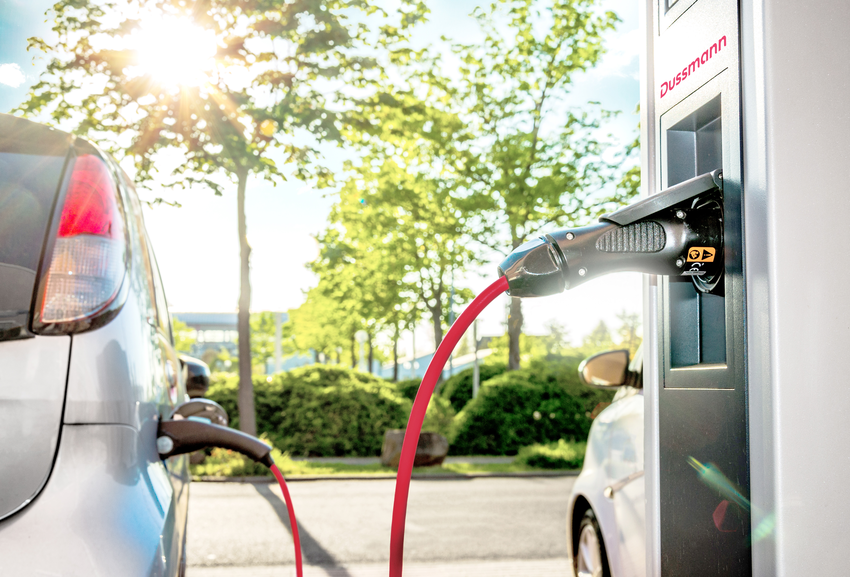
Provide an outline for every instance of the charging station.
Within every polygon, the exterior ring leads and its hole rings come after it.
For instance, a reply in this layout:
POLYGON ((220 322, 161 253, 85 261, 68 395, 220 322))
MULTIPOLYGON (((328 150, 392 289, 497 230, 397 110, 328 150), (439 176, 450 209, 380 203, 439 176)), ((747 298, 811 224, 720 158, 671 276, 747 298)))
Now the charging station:
POLYGON ((850 344, 850 318, 845 291, 848 274, 840 258, 850 195, 846 190, 850 126, 850 71, 846 41, 850 27, 850 2, 834 1, 813 4, 752 0, 641 0, 641 23, 643 31, 641 119, 643 196, 651 197, 700 174, 723 171, 717 194, 723 210, 723 273, 711 279, 698 274, 700 255, 694 261, 695 277, 647 276, 644 287, 645 460, 648 576, 847 575, 849 562, 843 552, 850 518, 850 502, 845 495, 850 463, 840 450, 849 431, 850 388, 837 378, 850 344))

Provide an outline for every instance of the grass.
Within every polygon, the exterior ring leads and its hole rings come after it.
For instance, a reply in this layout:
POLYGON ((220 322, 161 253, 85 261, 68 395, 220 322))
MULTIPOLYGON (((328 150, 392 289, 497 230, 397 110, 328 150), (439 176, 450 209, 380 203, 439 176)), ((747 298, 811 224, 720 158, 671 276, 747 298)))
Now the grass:
MULTIPOLYGON (((415 475, 458 475, 514 473, 533 472, 543 470, 579 470, 584 452, 584 443, 561 442, 547 445, 537 445, 523 449, 514 461, 509 463, 488 463, 482 464, 463 462, 446 463, 437 467, 420 467, 413 470, 415 475)), ((294 461, 287 455, 274 448, 272 456, 282 473, 287 477, 310 476, 360 476, 365 477, 395 475, 396 470, 379 464, 365 465, 303 461, 294 461)), ((222 449, 214 449, 203 464, 191 466, 192 475, 200 477, 223 477, 272 476, 265 466, 257 464, 236 453, 222 449)))

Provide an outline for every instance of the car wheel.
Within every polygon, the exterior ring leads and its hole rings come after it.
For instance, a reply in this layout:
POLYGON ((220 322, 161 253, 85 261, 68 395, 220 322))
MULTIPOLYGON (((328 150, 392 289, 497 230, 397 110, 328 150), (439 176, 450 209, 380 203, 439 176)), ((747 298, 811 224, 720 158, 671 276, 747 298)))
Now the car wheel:
POLYGON ((575 562, 575 569, 577 577, 610 577, 610 573, 604 543, 598 523, 592 510, 588 509, 581 520, 579 531, 578 546, 574 556, 575 562))

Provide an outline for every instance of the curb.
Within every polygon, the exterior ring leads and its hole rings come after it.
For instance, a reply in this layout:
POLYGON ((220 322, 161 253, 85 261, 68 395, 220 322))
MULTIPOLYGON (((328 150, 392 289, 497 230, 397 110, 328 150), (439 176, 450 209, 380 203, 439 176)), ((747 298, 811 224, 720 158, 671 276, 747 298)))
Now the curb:
MULTIPOLYGON (((459 474, 450 473, 422 474, 412 474, 412 480, 461 480, 481 478, 529 478, 572 477, 577 476, 581 472, 577 470, 564 470, 562 471, 545 471, 502 473, 481 473, 459 474)), ((286 477, 287 482, 306 481, 349 481, 393 480, 397 476, 392 474, 377 474, 375 475, 295 475, 286 477)), ((192 476, 192 482, 229 483, 276 483, 274 477, 258 476, 233 477, 215 476, 192 476)))

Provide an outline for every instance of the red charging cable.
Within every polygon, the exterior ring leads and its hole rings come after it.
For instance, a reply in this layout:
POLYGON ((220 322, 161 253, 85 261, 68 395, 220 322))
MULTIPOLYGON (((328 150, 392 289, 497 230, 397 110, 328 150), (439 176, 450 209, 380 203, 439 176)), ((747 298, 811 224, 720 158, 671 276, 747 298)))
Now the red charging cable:
POLYGON ((303 575, 301 547, 297 523, 289 491, 283 476, 276 464, 273 464, 270 468, 278 482, 281 488, 287 509, 294 543, 296 572, 297 577, 302 577, 303 575))
POLYGON ((489 286, 471 302, 450 328, 434 355, 427 369, 414 401, 403 441, 396 482, 390 541, 390 577, 402 577, 405 522, 411 476, 419 437, 429 402, 446 362, 460 339, 468 328, 490 302, 509 289, 507 277, 502 277, 489 286))

